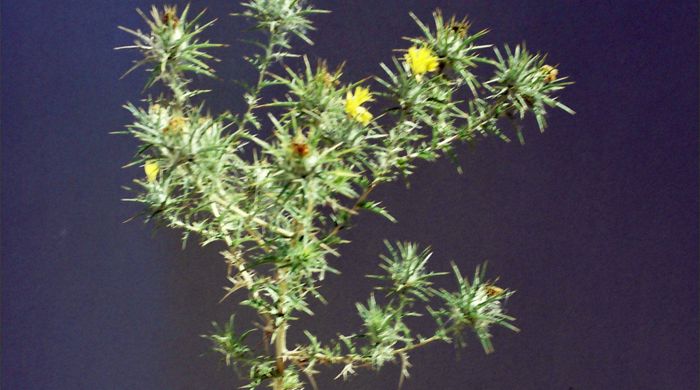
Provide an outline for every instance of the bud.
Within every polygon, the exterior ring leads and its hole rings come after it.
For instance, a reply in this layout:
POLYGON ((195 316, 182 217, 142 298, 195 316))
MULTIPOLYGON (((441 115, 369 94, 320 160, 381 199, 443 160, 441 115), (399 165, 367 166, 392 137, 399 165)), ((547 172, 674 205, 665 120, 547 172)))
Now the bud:
POLYGON ((154 160, 150 160, 145 163, 144 168, 144 169, 148 182, 151 183, 155 182, 157 179, 158 174, 160 169, 159 166, 158 162, 154 160))
POLYGON ((544 79, 545 83, 549 83, 552 82, 556 80, 558 75, 558 70, 555 68, 549 65, 543 65, 540 69, 540 71, 544 74, 545 78, 544 79))

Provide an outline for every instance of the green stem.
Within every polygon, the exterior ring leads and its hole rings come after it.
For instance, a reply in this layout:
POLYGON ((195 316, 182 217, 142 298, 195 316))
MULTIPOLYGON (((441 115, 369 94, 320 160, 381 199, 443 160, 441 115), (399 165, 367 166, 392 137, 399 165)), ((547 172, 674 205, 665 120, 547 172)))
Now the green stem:
POLYGON ((257 81, 255 86, 250 94, 250 100, 246 111, 241 118, 238 128, 238 133, 244 130, 246 125, 250 122, 250 117, 254 109, 257 108, 256 102, 263 88, 263 84, 265 80, 265 75, 268 68, 272 63, 272 57, 275 45, 275 37, 277 33, 273 28, 269 32, 268 42, 265 47, 264 57, 258 69, 259 72, 257 81))
MULTIPOLYGON (((367 367, 371 366, 371 359, 360 355, 353 355, 351 354, 336 356, 317 353, 312 356, 306 353, 302 350, 298 350, 293 352, 289 352, 285 355, 285 359, 293 362, 296 364, 301 364, 298 362, 307 362, 310 360, 314 359, 320 364, 328 365, 339 364, 347 364, 352 363, 357 367, 367 367)), ((444 338, 437 336, 433 336, 417 343, 405 346, 392 351, 392 355, 396 356, 430 344, 437 341, 445 340, 444 338)))

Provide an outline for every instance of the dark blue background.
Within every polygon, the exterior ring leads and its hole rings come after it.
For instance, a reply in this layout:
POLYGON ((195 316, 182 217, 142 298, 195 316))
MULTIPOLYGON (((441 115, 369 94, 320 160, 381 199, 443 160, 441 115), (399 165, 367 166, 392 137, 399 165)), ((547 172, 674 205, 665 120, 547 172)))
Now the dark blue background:
MULTIPOLYGON (((380 71, 376 63, 390 60, 391 49, 407 47, 400 37, 418 34, 407 10, 427 20, 433 8, 471 17, 477 28, 492 28, 486 42, 515 44, 524 39, 532 49, 545 51, 576 84, 563 93, 563 100, 579 113, 573 117, 559 112, 550 117, 551 128, 542 136, 530 125, 525 147, 488 140, 460 151, 465 174, 459 176, 448 161, 421 165, 408 191, 399 182, 375 192, 401 222, 396 225, 363 214, 345 236, 352 240, 337 265, 345 275, 328 278, 324 292, 332 305, 316 305, 317 316, 304 319, 291 332, 308 325, 323 335, 351 331, 359 325, 352 302, 365 299, 371 286, 361 275, 375 271, 382 238, 414 240, 435 247, 433 269, 446 270, 453 259, 466 271, 486 259, 503 284, 519 291, 508 303, 523 332, 495 331, 496 354, 485 356, 473 338, 469 348, 456 354, 451 346, 435 345, 413 354, 414 371, 405 389, 698 389, 698 7, 695 1, 359 1, 316 1, 334 13, 317 17, 316 46, 307 51, 336 65, 346 59, 345 80, 350 82, 380 71)), ((237 384, 233 373, 219 365, 200 334, 210 331, 210 320, 225 321, 236 302, 220 303, 225 269, 215 247, 202 249, 194 245, 181 252, 178 234, 136 222, 121 224, 139 209, 119 199, 130 195, 119 188, 143 172, 120 168, 136 150, 134 140, 108 134, 131 121, 121 104, 140 99, 143 73, 117 80, 137 54, 111 50, 132 40, 115 26, 143 26, 133 9, 151 5, 142 1, 67 1, 3 0, 2 11, 2 389, 225 389, 237 384)), ((241 110, 243 103, 233 78, 254 75, 239 57, 250 49, 235 42, 244 35, 242 21, 224 15, 239 8, 235 1, 194 1, 194 9, 209 8, 209 15, 222 18, 206 36, 234 45, 217 53, 223 61, 216 67, 224 83, 201 82, 217 89, 208 97, 212 111, 241 110)), ((389 366, 378 374, 364 372, 349 383, 331 382, 336 369, 321 377, 322 389, 382 389, 395 387, 399 369, 389 366)))

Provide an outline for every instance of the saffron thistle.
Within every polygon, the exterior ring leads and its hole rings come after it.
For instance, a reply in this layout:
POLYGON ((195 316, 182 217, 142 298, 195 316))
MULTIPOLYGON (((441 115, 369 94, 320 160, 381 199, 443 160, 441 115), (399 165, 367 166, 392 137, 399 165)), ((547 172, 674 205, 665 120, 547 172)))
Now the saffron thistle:
POLYGON ((415 75, 417 79, 420 79, 423 74, 437 70, 439 66, 439 60, 429 48, 425 47, 419 48, 415 46, 410 48, 405 56, 406 63, 409 65, 411 72, 415 75))
POLYGON ((334 268, 354 216, 365 210, 397 222, 378 198, 377 187, 409 177, 421 161, 434 161, 443 155, 454 157, 459 142, 473 144, 484 136, 508 140, 511 132, 522 140, 520 121, 530 112, 544 130, 548 107, 574 113, 553 95, 569 83, 538 54, 531 54, 522 46, 486 52, 488 45, 478 42, 487 32, 469 33, 469 23, 434 12, 434 26, 429 27, 412 14, 423 36, 409 38, 405 55, 380 66, 383 75, 344 81, 339 68, 331 73, 323 60, 315 67, 292 44, 293 37, 310 43, 311 15, 324 12, 301 0, 244 0, 242 13, 259 31, 256 51, 244 58, 258 71, 257 84, 238 80, 244 87, 245 110, 212 114, 200 95, 208 91, 191 88, 196 75, 213 76, 211 49, 222 46, 203 39, 203 31, 214 22, 202 22, 202 13, 191 15, 188 7, 178 14, 174 7, 152 8, 150 16, 141 13, 151 31, 121 28, 136 37, 132 47, 143 54, 132 69, 143 65, 150 74, 147 88, 159 83, 158 96, 125 106, 135 118, 126 130, 140 142, 136 157, 126 166, 142 166, 146 177, 134 180, 140 188, 132 200, 146 205, 149 218, 182 231, 183 242, 197 235, 202 245, 217 243, 227 267, 225 296, 227 306, 239 305, 258 314, 258 322, 229 321, 206 335, 225 363, 243 374, 242 388, 281 390, 317 389, 315 378, 323 366, 338 370, 343 380, 365 369, 378 370, 388 363, 400 364, 399 388, 408 375, 413 351, 441 341, 465 347, 469 331, 475 334, 487 354, 493 351, 491 328, 499 326, 518 332, 504 306, 514 291, 493 284, 480 265, 470 280, 453 264, 452 289, 439 279, 449 273, 430 270, 431 250, 412 242, 386 242, 386 251, 374 262, 380 271, 367 275, 377 282, 368 298, 354 305, 362 326, 322 339, 299 325, 301 314, 313 315, 313 298, 325 303, 324 294, 335 286, 326 280, 340 272, 334 268), (421 315, 432 320, 432 328, 415 329, 410 318, 421 315), (246 337, 258 330, 263 342, 246 337), (371 101, 374 112, 382 112, 380 121, 369 111, 371 101), (515 127, 503 127, 508 118, 515 127))
POLYGON ((360 87, 356 87, 354 92, 348 91, 346 95, 345 112, 352 118, 365 125, 366 125, 372 120, 373 116, 366 108, 361 106, 363 103, 373 100, 372 95, 368 88, 360 87))
POLYGON ((145 162, 144 169, 148 182, 152 183, 156 180, 160 169, 158 164, 157 161, 152 160, 145 162))

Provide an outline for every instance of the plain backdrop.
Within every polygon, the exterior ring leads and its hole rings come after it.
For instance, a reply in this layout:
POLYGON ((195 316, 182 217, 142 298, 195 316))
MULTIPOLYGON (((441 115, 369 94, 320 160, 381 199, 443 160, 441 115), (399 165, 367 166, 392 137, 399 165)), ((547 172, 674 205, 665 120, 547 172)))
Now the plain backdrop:
MULTIPOLYGON (((583 1, 387 0, 315 1, 332 14, 316 16, 315 47, 298 46, 299 51, 336 65, 347 60, 343 80, 348 83, 379 72, 378 62, 391 61, 392 49, 408 47, 402 37, 419 34, 407 11, 412 10, 425 21, 436 6, 446 14, 469 15, 476 29, 492 29, 483 42, 514 45, 525 41, 531 50, 549 52, 549 61, 576 82, 560 96, 578 114, 552 113, 549 128, 542 136, 528 121, 525 146, 489 139, 458 150, 462 176, 448 160, 420 165, 408 190, 401 182, 379 188, 372 198, 382 201, 401 223, 392 224, 374 215, 360 215, 354 228, 343 235, 353 242, 342 248, 343 257, 333 262, 344 274, 327 278, 323 291, 331 305, 314 304, 316 316, 303 318, 290 329, 293 343, 305 326, 325 337, 359 328, 354 302, 366 299, 372 284, 362 275, 376 272, 383 239, 416 241, 434 247, 432 270, 448 270, 451 259, 467 272, 486 259, 502 284, 518 291, 507 304, 523 332, 494 329, 496 353, 486 356, 473 336, 469 348, 457 351, 451 345, 433 345, 412 354, 413 372, 403 389, 698 389, 698 6, 696 1, 583 1)), ((120 188, 143 174, 139 168, 121 169, 137 149, 134 139, 107 133, 122 129, 131 119, 121 105, 142 99, 143 71, 118 80, 138 54, 111 50, 133 40, 116 26, 144 27, 134 10, 151 6, 147 1, 72 1, 2 0, 2 18, 2 380, 2 389, 232 389, 242 384, 200 337, 237 308, 235 298, 218 305, 225 283, 225 266, 215 246, 199 248, 194 241, 182 252, 178 233, 135 222, 122 223, 141 209, 120 199, 131 195, 120 188)), ((220 20, 204 36, 232 46, 215 52, 223 61, 215 66, 222 81, 199 80, 199 85, 216 89, 207 98, 211 112, 243 109, 241 90, 233 80, 255 76, 240 57, 252 49, 239 41, 249 26, 227 14, 241 9, 236 1, 196 0, 192 7, 220 20)), ((321 389, 392 389, 398 384, 398 367, 390 365, 378 373, 364 371, 347 383, 332 380, 341 367, 331 368, 318 378, 321 389)), ((415 327, 427 333, 431 323, 418 320, 415 327)), ((241 322, 254 319, 249 313, 240 312, 241 322)))

